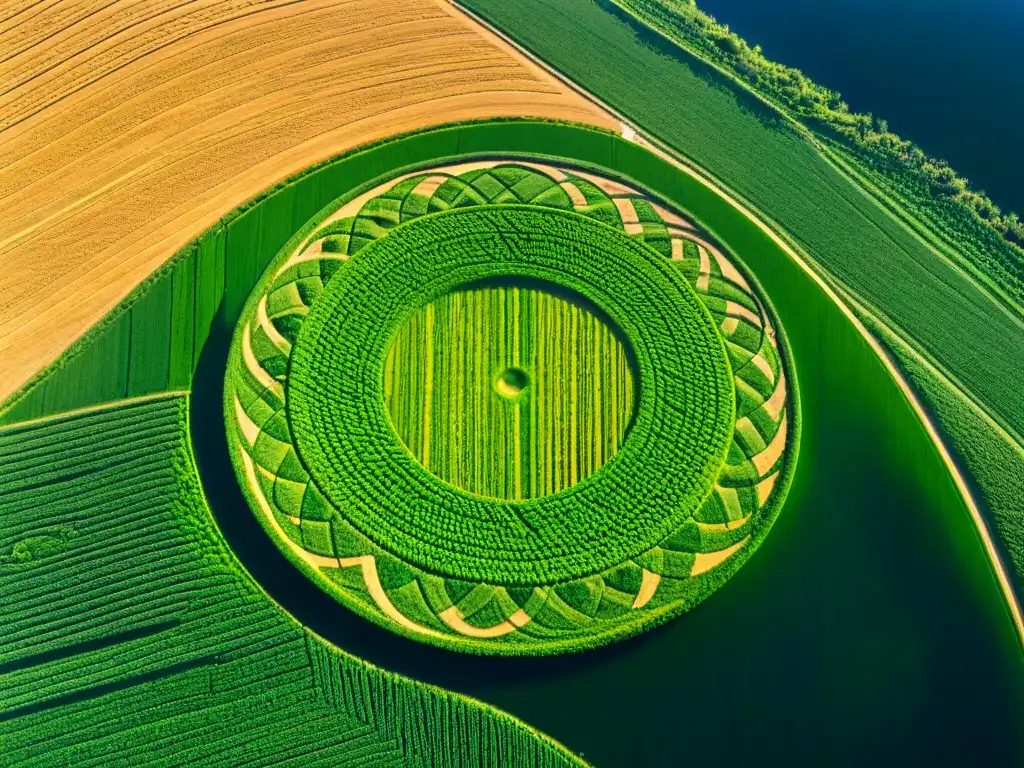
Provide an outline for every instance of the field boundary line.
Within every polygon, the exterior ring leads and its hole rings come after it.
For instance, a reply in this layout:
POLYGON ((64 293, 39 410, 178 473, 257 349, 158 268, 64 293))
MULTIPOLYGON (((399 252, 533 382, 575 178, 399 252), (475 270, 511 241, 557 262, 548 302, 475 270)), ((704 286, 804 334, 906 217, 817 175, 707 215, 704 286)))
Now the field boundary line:
POLYGON ((851 293, 845 299, 854 305, 855 311, 867 317, 894 337, 894 341, 904 347, 908 355, 912 357, 928 371, 946 389, 960 398, 978 414, 998 436, 1019 452, 1024 453, 1024 445, 1018 437, 1009 430, 981 404, 967 396, 955 378, 893 331, 889 325, 851 293))
MULTIPOLYGON (((835 150, 819 139, 813 130, 789 113, 787 109, 779 105, 728 70, 689 46, 683 41, 636 14, 619 0, 608 0, 620 11, 729 80, 733 84, 775 112, 807 140, 828 164, 865 196, 907 230, 909 234, 927 249, 945 261, 1012 318, 1017 325, 1024 328, 1024 308, 1000 287, 989 280, 983 273, 978 273, 968 258, 959 256, 959 250, 944 233, 930 229, 928 224, 894 202, 890 196, 854 168, 835 150)), ((659 141, 672 154, 676 154, 672 148, 659 141)), ((746 199, 736 193, 737 198, 746 199)))
POLYGON ((944 442, 932 418, 882 346, 848 305, 814 267, 771 227, 755 215, 756 208, 741 201, 703 171, 678 158, 673 150, 656 138, 648 139, 630 120, 519 44, 472 11, 462 6, 455 0, 446 0, 454 7, 504 40, 522 55, 526 56, 592 103, 614 117, 622 123, 624 138, 647 148, 662 159, 700 182, 756 225, 813 280, 838 307, 877 355, 912 407, 940 455, 970 513, 1006 602, 1020 645, 1024 648, 1024 616, 989 527, 954 458, 944 442))
POLYGON ((855 312, 866 317, 893 337, 901 346, 906 348, 908 354, 924 365, 930 374, 936 377, 940 384, 960 398, 971 404, 972 408, 981 414, 999 436, 1019 449, 1024 451, 1024 440, 1014 427, 1006 422, 1003 417, 979 398, 974 398, 969 395, 969 388, 961 382, 956 375, 934 358, 932 354, 916 345, 895 330, 896 325, 888 315, 866 301, 855 291, 829 276, 824 277, 832 283, 837 293, 853 306, 855 312))
POLYGON ((39 425, 56 420, 124 406, 175 398, 189 395, 189 390, 166 390, 161 392, 109 401, 95 404, 36 418, 0 426, 0 435, 16 429, 39 425))

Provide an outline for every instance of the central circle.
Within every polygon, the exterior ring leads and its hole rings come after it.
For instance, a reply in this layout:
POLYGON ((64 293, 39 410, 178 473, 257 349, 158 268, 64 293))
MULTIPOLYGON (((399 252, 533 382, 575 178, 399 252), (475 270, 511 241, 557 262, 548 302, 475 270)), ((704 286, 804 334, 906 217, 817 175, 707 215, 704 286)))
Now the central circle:
POLYGON ((495 385, 495 389, 499 395, 508 399, 514 399, 526 389, 529 384, 529 377, 527 373, 519 368, 512 367, 504 370, 499 377, 495 385))
POLYGON ((511 501, 523 501, 564 491, 591 475, 618 453, 630 425, 634 407, 635 387, 627 350, 600 311, 579 294, 551 283, 513 281, 467 286, 449 292, 416 311, 400 328, 392 340, 384 366, 384 397, 392 427, 414 458, 436 477, 453 486, 480 496, 511 501))

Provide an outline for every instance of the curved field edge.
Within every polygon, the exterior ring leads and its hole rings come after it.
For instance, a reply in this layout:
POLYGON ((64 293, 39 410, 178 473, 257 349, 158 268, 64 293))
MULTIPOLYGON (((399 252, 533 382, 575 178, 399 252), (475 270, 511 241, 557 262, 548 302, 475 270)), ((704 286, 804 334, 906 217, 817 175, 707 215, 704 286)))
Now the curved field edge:
MULTIPOLYGON (((532 755, 523 755, 514 752, 505 756, 518 764, 521 758, 526 757, 526 764, 532 765, 537 759, 543 762, 546 756, 552 765, 586 765, 586 763, 553 738, 493 706, 470 697, 388 671, 346 652, 304 627, 282 608, 281 612, 299 629, 315 637, 335 654, 382 676, 389 681, 414 686, 444 702, 453 701, 461 708, 471 708, 496 719, 498 727, 520 732, 539 742, 540 750, 532 755)), ((225 542, 210 514, 208 504, 204 498, 206 509, 202 520, 211 538, 216 538, 219 547, 231 554, 233 569, 248 574, 244 567, 225 542)), ((458 743, 448 743, 436 751, 446 758, 458 753, 458 743)), ((189 441, 190 470, 193 474, 193 482, 199 476, 193 452, 189 441)), ((258 587, 266 600, 278 605, 254 578, 248 577, 249 581, 258 587)), ((537 748, 528 742, 519 746, 532 752, 537 748)), ((396 716, 396 720, 405 717, 409 710, 402 708, 401 714, 396 716)), ((193 432, 186 427, 188 434, 193 432)))
MULTIPOLYGON (((840 173, 846 175, 934 250, 966 272, 968 277, 992 293, 992 301, 1004 303, 1011 312, 1022 315, 1024 308, 998 281, 961 253, 970 244, 953 241, 948 233, 932 228, 943 214, 932 211, 919 220, 912 203, 905 203, 897 192, 885 189, 886 171, 864 167, 860 159, 834 139, 821 136, 784 106, 742 79, 735 71, 722 62, 693 47, 665 22, 634 7, 638 0, 607 0, 613 5, 715 71, 782 117, 810 141, 823 158, 840 173)), ((849 285, 845 285, 820 265, 778 224, 764 214, 753 202, 661 140, 651 138, 657 146, 696 170, 752 210, 844 297, 862 320, 878 334, 903 370, 917 370, 916 376, 929 378, 925 400, 940 410, 939 400, 946 401, 950 398, 968 400, 968 388, 928 351, 900 335, 896 323, 877 307, 870 311, 849 285)), ((1021 436, 1001 415, 982 403, 972 400, 972 409, 980 412, 989 430, 985 435, 956 419, 939 417, 940 430, 954 443, 985 441, 990 451, 1004 453, 1008 448, 1017 455, 1014 462, 1024 471, 1024 450, 1021 436)), ((1009 520, 1013 511, 1010 494, 995 492, 1000 483, 988 480, 980 484, 992 516, 1009 520)), ((1010 546, 1009 555, 1014 562, 1018 579, 1024 572, 1024 546, 1010 546)), ((1013 541, 1024 540, 1024 522, 1007 522, 1004 536, 1013 541)), ((963 458, 968 469, 988 477, 991 469, 973 458, 963 458)), ((1000 243, 1011 250, 1020 247, 1000 237, 1000 243)), ((994 232, 983 219, 978 220, 991 236, 994 232)), ((559 77, 559 72, 549 66, 549 71, 559 77)))
MULTIPOLYGON (((980 344, 997 349, 1000 344, 984 338, 985 331, 974 341, 956 344, 942 343, 926 349, 917 338, 910 338, 908 344, 894 346, 892 350, 902 367, 908 368, 916 366, 915 357, 922 356, 929 360, 924 375, 931 377, 929 392, 935 392, 937 386, 952 390, 950 396, 959 398, 963 392, 984 412, 985 429, 979 432, 974 425, 949 417, 951 410, 939 408, 937 398, 926 394, 925 399, 939 419, 938 427, 955 447, 981 441, 988 445, 982 450, 958 452, 958 461, 970 469, 981 489, 984 513, 998 528, 1001 539, 999 543, 1000 558, 1013 564, 1010 580, 1017 596, 1024 590, 1024 548, 1016 544, 1024 538, 1019 501, 1006 484, 997 478, 998 468, 987 467, 982 455, 1007 454, 1008 449, 1013 455, 1013 471, 1024 471, 1024 452, 1019 449, 1022 441, 1014 426, 1007 421, 1014 413, 997 412, 994 403, 1003 409, 1009 407, 1017 389, 1011 382, 1012 376, 996 375, 978 377, 979 365, 963 365, 958 349, 968 354, 980 344), (1011 395, 1010 400, 1005 397, 978 399, 976 392, 997 388, 1011 395), (954 375, 950 366, 959 370, 959 375, 954 375)), ((887 331, 896 331, 907 340, 910 334, 910 324, 919 329, 933 320, 910 323, 902 322, 892 302, 888 300, 888 311, 879 305, 872 306, 870 318, 858 308, 865 304, 864 291, 857 292, 853 283, 864 280, 843 275, 837 264, 828 262, 829 253, 822 260, 822 248, 816 249, 817 257, 813 256, 794 239, 794 234, 807 234, 808 227, 800 224, 788 229, 763 211, 763 207, 753 203, 749 197, 737 192, 735 184, 727 184, 718 176, 707 170, 707 163, 700 164, 683 153, 692 151, 682 144, 670 145, 661 139, 650 136, 642 137, 636 139, 651 144, 713 183, 751 210, 756 211, 759 219, 768 224, 779 237, 841 295, 850 297, 850 304, 874 327, 884 322, 887 331)), ((603 11, 614 8, 614 13, 629 19, 631 27, 641 42, 634 41, 634 54, 646 56, 649 52, 643 42, 648 42, 642 30, 646 30, 660 41, 655 47, 671 46, 671 51, 662 50, 663 54, 694 61, 718 75, 720 89, 732 88, 737 99, 734 118, 747 117, 743 98, 750 100, 768 110, 797 134, 805 136, 809 130, 780 111, 761 95, 713 62, 705 61, 699 54, 619 8, 618 4, 609 1, 600 4, 603 11)), ((939 258, 941 269, 951 269, 967 281, 967 288, 985 298, 1000 323, 1013 313, 985 294, 985 288, 965 274, 958 260, 941 255, 948 249, 934 242, 934 237, 926 236, 926 224, 908 222, 909 214, 896 216, 897 223, 906 229, 906 237, 939 258)), ((585 90, 541 57, 525 48, 476 12, 483 12, 486 4, 483 0, 461 0, 457 3, 466 12, 507 40, 565 82, 624 121, 624 126, 635 124, 635 118, 628 119, 592 93, 585 90)), ((850 172, 849 164, 837 156, 816 148, 825 169, 843 176, 868 200, 887 216, 893 215, 892 202, 877 194, 871 184, 865 184, 861 176, 850 172)), ((612 84, 600 91, 601 96, 608 98, 623 97, 613 91, 616 86, 612 84)), ((892 265, 878 263, 875 273, 887 275, 892 265)), ((941 324, 945 328, 953 328, 958 334, 961 322, 946 322, 941 324)), ((649 111, 643 114, 644 121, 651 119, 653 113, 649 111)), ((1018 353, 1018 346, 1011 343, 1013 355, 1018 353)), ((1005 355, 987 355, 989 360, 1005 355)), ((1012 333, 1003 337, 1012 339, 1016 336, 1012 333)), ((635 83, 630 83, 630 89, 635 91, 635 83)), ((660 129, 666 129, 662 119, 660 129)), ((1018 632, 1024 632, 1024 628, 1018 626, 1018 632)), ((896 250, 906 256, 899 246, 896 250)), ((982 360, 982 367, 989 365, 982 360)))
MULTIPOLYGON (((535 123, 519 123, 509 135, 491 134, 491 145, 506 150, 519 144, 526 133, 535 132, 540 135, 550 131, 550 136, 565 131, 563 138, 572 137, 571 147, 558 146, 558 154, 584 156, 590 153, 605 165, 622 167, 631 162, 628 173, 642 185, 656 190, 661 189, 665 197, 686 201, 684 208, 692 212, 699 209, 705 212, 705 228, 711 231, 735 231, 736 235, 728 238, 729 244, 744 254, 745 259, 768 287, 776 305, 781 307, 783 298, 789 307, 799 306, 804 291, 817 302, 817 289, 795 266, 782 250, 773 245, 771 239, 709 189, 680 170, 648 156, 643 150, 614 136, 578 128, 549 126, 535 123), (783 291, 791 278, 793 285, 783 291)), ((877 359, 860 336, 841 316, 835 328, 843 343, 854 343, 857 356, 867 356, 877 364, 877 359)), ((923 471, 940 484, 932 490, 937 498, 948 484, 940 465, 930 453, 921 457, 923 471)), ((475 138, 462 146, 467 151, 487 152, 489 147, 482 137, 488 134, 487 126, 475 126, 475 138)), ((808 357, 801 357, 801 372, 812 374, 821 361, 808 357)), ((101 366, 89 370, 87 365, 77 376, 79 380, 88 381, 103 370, 101 366)), ((218 327, 224 331, 223 297, 210 316, 219 316, 218 327)), ((216 240, 225 237, 225 232, 218 232, 209 252, 223 256, 223 250, 217 251, 216 240)), ((968 551, 965 556, 969 560, 977 554, 965 540, 968 551)), ((45 410, 46 402, 37 399, 34 407, 45 410)), ((96 391, 84 393, 96 403, 96 391)), ((89 340, 96 341, 103 333, 96 333, 89 340)), ((90 404, 79 400, 78 407, 90 404)), ((64 361, 73 367, 76 361, 64 361)), ((191 354, 182 357, 191 361, 191 354)))
MULTIPOLYGON (((728 240, 708 230, 733 264, 753 287, 780 340, 782 366, 789 386, 791 430, 787 439, 787 458, 776 484, 770 507, 754 528, 750 542, 720 565, 694 577, 694 587, 681 606, 677 601, 637 616, 634 620, 597 633, 518 648, 504 648, 470 638, 442 637, 435 643, 450 650, 485 655, 549 655, 580 652, 627 639, 656 627, 697 606, 728 581, 759 548, 783 508, 797 470, 802 426, 798 372, 784 327, 770 297, 754 272, 730 245, 728 240)), ((562 167, 578 169, 628 183, 670 209, 680 210, 701 224, 701 220, 692 209, 675 198, 659 193, 628 173, 628 162, 618 164, 618 170, 575 153, 553 154, 583 144, 585 140, 607 140, 635 151, 637 147, 612 134, 577 125, 544 123, 556 130, 539 141, 537 151, 498 151, 498 148, 449 157, 421 158, 417 163, 383 171, 379 177, 352 189, 344 190, 297 230, 268 261, 270 266, 305 248, 321 222, 366 191, 398 177, 430 169, 449 161, 469 162, 486 159, 547 161, 562 167)), ((379 611, 357 599, 339 599, 340 587, 309 560, 309 555, 277 528, 274 518, 256 512, 264 502, 254 493, 249 483, 239 481, 239 488, 265 534, 275 542, 283 555, 320 589, 342 602, 346 607, 378 625, 417 642, 425 642, 422 635, 381 615, 379 611)), ((264 292, 275 276, 270 268, 254 284, 254 289, 239 312, 239 318, 253 315, 264 292)), ((244 453, 237 443, 229 439, 227 448, 237 472, 244 464, 244 453)), ((222 395, 225 422, 233 429, 233 402, 227 388, 222 395)), ((239 347, 242 329, 240 324, 232 330, 232 346, 239 347)), ((485 127, 490 123, 465 124, 466 131, 485 127)), ((233 354, 230 365, 241 366, 239 356, 233 354)), ((445 214, 430 214, 415 221, 445 214)), ((542 124, 523 121, 522 126, 542 124)))
POLYGON ((802 126, 730 74, 608 0, 568 0, 567 16, 558 15, 538 0, 460 0, 459 7, 566 83, 630 126, 639 126, 647 132, 642 138, 711 180, 752 209, 828 280, 841 284, 917 347, 939 360, 1012 433, 1024 424, 1024 393, 1016 384, 1016 363, 1024 360, 1024 347, 1014 343, 1024 329, 1024 319, 997 300, 959 265, 941 253, 821 151, 802 126), (579 46, 567 49, 553 31, 575 14, 586 29, 579 46), (645 77, 679 81, 662 101, 646 100, 645 77), (979 344, 997 348, 1002 342, 1005 354, 981 356, 970 354, 979 344), (929 307, 941 304, 958 322, 938 322, 929 307), (608 55, 595 61, 596 42, 608 48, 608 55))
MULTIPOLYGON (((721 34, 724 28, 698 7, 682 8, 664 0, 607 0, 612 4, 668 39, 727 78, 788 120, 792 126, 803 133, 823 156, 867 190, 893 215, 898 217, 945 256, 956 262, 1018 314, 1024 313, 1020 298, 1020 282, 1006 273, 1006 262, 1020 256, 1021 242, 1006 239, 991 219, 984 219, 965 203, 961 206, 961 215, 973 215, 974 233, 956 232, 956 242, 948 229, 958 223, 941 220, 950 215, 950 208, 941 208, 941 203, 961 205, 948 188, 932 201, 935 208, 925 209, 906 199, 898 177, 907 170, 869 167, 840 130, 852 131, 854 125, 873 122, 873 116, 839 111, 832 111, 833 123, 829 123, 830 118, 801 113, 794 105, 746 80, 718 43, 727 39, 712 37, 712 30, 721 34), (974 249, 974 256, 987 259, 995 277, 960 251, 974 249), (703 34, 693 28, 693 20, 702 19, 710 25, 703 34), (973 243, 968 240, 973 235, 990 242, 973 243), (1002 254, 992 253, 992 239, 1002 254)), ((944 161, 929 157, 920 148, 888 131, 873 126, 864 132, 874 138, 892 139, 899 150, 909 155, 922 155, 923 165, 955 173, 944 161)), ((800 74, 815 95, 825 90, 800 74)), ((967 181, 959 179, 969 199, 976 193, 966 190, 967 181)), ((755 49, 742 40, 745 54, 755 49)), ((861 152, 880 152, 869 144, 861 152)), ((731 31, 728 39, 739 38, 731 31)), ((949 186, 956 189, 958 184, 950 182, 949 186)), ((990 200, 983 207, 993 207, 990 200)), ((787 66, 788 73, 797 71, 787 66)))
MULTIPOLYGON (((185 249, 30 385, 0 415, 0 421, 9 423, 105 401, 176 387, 173 375, 165 384, 146 391, 131 390, 124 372, 124 394, 111 396, 107 387, 92 374, 98 362, 130 356, 124 341, 131 329, 131 307, 154 294, 151 287, 171 281, 177 270, 205 250, 223 268, 225 240, 244 241, 244 258, 230 265, 240 271, 228 285, 220 285, 221 302, 196 319, 197 340, 215 324, 229 333, 263 268, 294 231, 297 238, 311 234, 310 217, 330 206, 333 195, 316 180, 319 174, 340 179, 343 173, 353 174, 357 192, 368 190, 376 177, 397 162, 382 162, 390 142, 380 142, 315 166, 242 205, 202 238, 185 249), (259 227, 265 200, 267 210, 288 222, 269 237, 262 236, 259 227), (293 196, 296 183, 312 179, 311 196, 297 201, 293 196), (51 372, 61 372, 66 380, 54 382, 51 372)), ((469 123, 408 134, 400 141, 399 157, 408 165, 499 149, 501 155, 538 154, 536 147, 548 145, 562 158, 613 169, 628 164, 627 178, 663 197, 672 200, 717 239, 744 253, 744 260, 764 283, 764 274, 754 256, 764 249, 779 250, 837 304, 877 357, 881 347, 810 264, 753 213, 691 167, 662 152, 662 157, 612 133, 555 122, 507 120, 469 123), (750 232, 750 246, 740 246, 735 237, 723 237, 718 233, 738 229, 750 232), (690 195, 702 200, 710 215, 696 215, 690 195)), ((986 523, 959 470, 912 390, 887 355, 878 356, 926 427, 933 446, 962 495, 1003 596, 1018 638, 1024 638, 1020 609, 986 523)), ((185 380, 190 380, 201 346, 193 349, 189 336, 187 349, 176 350, 185 380)))
POLYGON ((0 636, 0 718, 6 755, 18 765, 53 765, 55 761, 83 766, 200 764, 229 766, 301 758, 306 765, 513 765, 554 767, 584 764, 563 747, 523 723, 480 702, 379 669, 327 643, 278 608, 240 566, 209 514, 191 450, 188 394, 167 393, 0 429, 1 497, 8 501, 0 521, 0 540, 15 542, 9 554, 0 554, 0 581, 13 586, 0 592, 6 618, 0 636))
POLYGON ((0 402, 58 356, 173 254, 239 204, 274 183, 345 150, 406 131, 459 120, 504 116, 566 119, 612 127, 608 120, 489 34, 437 0, 264 0, 260 2, 168 0, 142 14, 130 4, 89 1, 72 11, 57 3, 33 6, 0 41, 11 57, 1 64, 0 123, 31 106, 43 110, 16 126, 4 129, 0 141, 0 255, 7 277, 0 309, 0 353, 5 360, 0 402), (19 53, 21 33, 30 30, 32 47, 19 53), (55 40, 47 31, 69 25, 55 40))

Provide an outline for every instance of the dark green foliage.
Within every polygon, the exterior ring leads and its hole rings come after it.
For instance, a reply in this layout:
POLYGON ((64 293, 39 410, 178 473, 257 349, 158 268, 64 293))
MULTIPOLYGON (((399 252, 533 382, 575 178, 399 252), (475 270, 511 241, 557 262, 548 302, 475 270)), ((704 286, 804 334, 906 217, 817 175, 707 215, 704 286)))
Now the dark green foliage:
POLYGON ((516 184, 523 180, 537 175, 533 169, 511 165, 504 165, 488 170, 490 174, 501 181, 505 187, 511 188, 516 184))
POLYGON ((294 344, 297 339, 302 322, 301 318, 295 315, 288 315, 272 319, 272 321, 277 331, 290 342, 294 344))
POLYGON ((389 557, 381 557, 376 560, 377 573, 383 587, 389 591, 400 587, 414 580, 415 575, 411 569, 398 559, 389 557))
POLYGON ((321 293, 323 286, 322 282, 318 276, 316 279, 304 279, 297 282, 299 294, 304 304, 311 306, 321 293))
POLYGON ((734 36, 730 35, 724 35, 720 37, 714 38, 714 42, 721 50, 730 55, 737 56, 743 51, 743 47, 739 40, 734 36))
POLYGON ((552 189, 554 184, 551 180, 544 176, 534 173, 518 181, 511 186, 512 192, 523 202, 531 202, 540 195, 552 189))
POLYGON ((445 587, 448 595, 452 602, 456 604, 473 591, 477 585, 476 583, 463 581, 450 578, 445 580, 445 587))
POLYGON ((663 553, 660 572, 662 576, 678 579, 684 579, 689 577, 695 559, 695 555, 689 552, 683 552, 672 550, 665 550, 663 553))
POLYGON ((343 240, 337 235, 326 237, 322 245, 322 251, 329 253, 346 253, 347 241, 343 240))
MULTIPOLYGON (((367 542, 364 536, 357 531, 348 523, 336 514, 332 515, 325 513, 330 519, 335 554, 338 558, 359 556, 367 550, 367 542)), ((304 515, 314 519, 318 519, 317 513, 309 514, 304 510, 304 515)), ((361 572, 358 576, 359 581, 366 587, 361 572)), ((309 501, 307 496, 303 504, 309 501)), ((313 484, 309 484, 310 489, 313 484)))
POLYGON ((640 589, 642 578, 642 573, 640 568, 632 563, 627 563, 615 569, 602 574, 605 584, 619 591, 634 595, 640 589))
POLYGON ((593 615, 601 591, 591 583, 583 580, 576 580, 555 587, 555 592, 566 604, 587 615, 593 615))
POLYGON ((533 587, 507 587, 506 590, 515 603, 521 607, 525 606, 534 593, 533 587))

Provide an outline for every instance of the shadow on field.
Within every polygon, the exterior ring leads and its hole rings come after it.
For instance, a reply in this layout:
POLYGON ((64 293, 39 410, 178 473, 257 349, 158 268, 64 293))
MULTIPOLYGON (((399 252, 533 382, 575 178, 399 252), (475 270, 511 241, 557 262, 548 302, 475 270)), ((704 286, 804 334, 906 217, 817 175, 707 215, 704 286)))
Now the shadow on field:
POLYGON ((311 582, 288 561, 260 526, 238 485, 227 447, 222 397, 231 333, 219 317, 202 352, 193 384, 190 419, 191 438, 202 485, 219 530, 248 573, 297 621, 351 654, 379 666, 434 685, 474 695, 493 690, 497 683, 527 683, 539 679, 551 680, 597 667, 625 652, 634 652, 649 639, 650 633, 601 649, 580 654, 545 657, 484 657, 444 650, 400 637, 349 611, 311 582))

